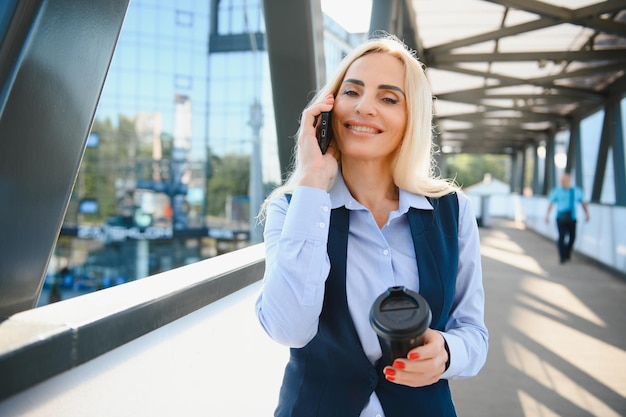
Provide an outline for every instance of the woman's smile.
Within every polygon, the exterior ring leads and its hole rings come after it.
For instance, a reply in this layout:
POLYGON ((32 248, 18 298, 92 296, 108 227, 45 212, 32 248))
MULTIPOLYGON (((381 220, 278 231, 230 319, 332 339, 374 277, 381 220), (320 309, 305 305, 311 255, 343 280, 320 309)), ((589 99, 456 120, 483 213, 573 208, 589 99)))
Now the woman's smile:
POLYGON ((372 134, 377 134, 382 133, 382 130, 378 128, 362 124, 360 124, 348 122, 345 125, 348 129, 356 132, 372 134))

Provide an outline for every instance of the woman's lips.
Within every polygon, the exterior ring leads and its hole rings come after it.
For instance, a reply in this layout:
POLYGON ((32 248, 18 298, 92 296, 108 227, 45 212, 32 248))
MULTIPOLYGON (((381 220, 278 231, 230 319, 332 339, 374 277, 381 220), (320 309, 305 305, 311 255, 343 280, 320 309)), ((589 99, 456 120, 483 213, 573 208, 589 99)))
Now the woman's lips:
POLYGON ((380 129, 370 126, 360 124, 356 124, 346 123, 346 127, 351 130, 358 132, 373 134, 381 133, 382 132, 380 129))

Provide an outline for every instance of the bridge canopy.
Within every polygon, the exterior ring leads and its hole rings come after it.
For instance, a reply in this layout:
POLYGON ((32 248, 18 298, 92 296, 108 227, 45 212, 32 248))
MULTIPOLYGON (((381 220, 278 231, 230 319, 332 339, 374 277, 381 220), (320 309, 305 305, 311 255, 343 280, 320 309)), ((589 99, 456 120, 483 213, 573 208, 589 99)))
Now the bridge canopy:
MULTIPOLYGON (((482 153, 511 153, 544 139, 547 132, 567 129, 575 122, 602 108, 605 100, 622 95, 625 91, 626 49, 626 12, 623 1, 557 0, 534 1, 504 0, 415 0, 405 2, 409 7, 396 7, 396 17, 392 13, 386 28, 395 33, 403 33, 405 41, 416 49, 421 60, 426 64, 436 100, 437 129, 444 152, 482 153)), ((385 23, 373 15, 370 32, 384 28, 385 23)), ((374 0, 373 9, 374 13, 395 2, 374 0)))

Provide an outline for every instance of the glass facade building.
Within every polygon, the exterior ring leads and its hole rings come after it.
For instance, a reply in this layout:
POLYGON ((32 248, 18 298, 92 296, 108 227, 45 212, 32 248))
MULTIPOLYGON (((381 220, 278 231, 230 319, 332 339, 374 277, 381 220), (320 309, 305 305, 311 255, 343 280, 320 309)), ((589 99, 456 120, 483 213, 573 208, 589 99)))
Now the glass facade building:
MULTIPOLYGON (((281 181, 273 110, 269 67, 264 38, 264 21, 261 1, 216 0, 168 2, 157 0, 135 0, 130 3, 99 103, 89 140, 59 238, 50 263, 47 284, 55 282, 64 288, 68 296, 144 277, 247 245, 250 241, 250 226, 256 213, 250 211, 252 188, 260 188, 262 196, 281 181), (259 172, 250 172, 253 161, 258 162, 259 172)), ((363 39, 366 34, 350 34, 330 18, 324 16, 327 73, 331 71, 354 43, 363 39)))

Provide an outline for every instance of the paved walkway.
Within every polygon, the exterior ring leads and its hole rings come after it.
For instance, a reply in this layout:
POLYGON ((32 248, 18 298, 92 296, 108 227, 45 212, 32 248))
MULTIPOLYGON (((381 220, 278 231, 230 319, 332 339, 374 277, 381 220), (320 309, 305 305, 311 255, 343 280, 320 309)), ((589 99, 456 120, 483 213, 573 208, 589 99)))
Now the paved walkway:
POLYGON ((614 417, 626 415, 626 321, 625 316, 626 280, 574 254, 572 261, 563 265, 559 265, 556 244, 510 221, 494 219, 493 227, 480 230, 486 297, 486 319, 490 332, 490 350, 487 363, 478 377, 452 383, 453 394, 460 417, 572 417, 582 416, 614 417))
MULTIPOLYGON (((609 273, 576 255, 570 263, 559 265, 554 243, 509 221, 493 219, 492 227, 481 229, 484 276, 487 299, 486 319, 490 332, 490 351, 486 366, 477 378, 451 382, 459 417, 603 417, 626 416, 626 279, 609 273)), ((0 416, 30 417, 67 416, 107 417, 114 416, 213 416, 260 417, 273 415, 288 350, 271 341, 261 330, 253 311, 254 300, 261 285, 257 283, 99 357, 0 403, 0 416)))

